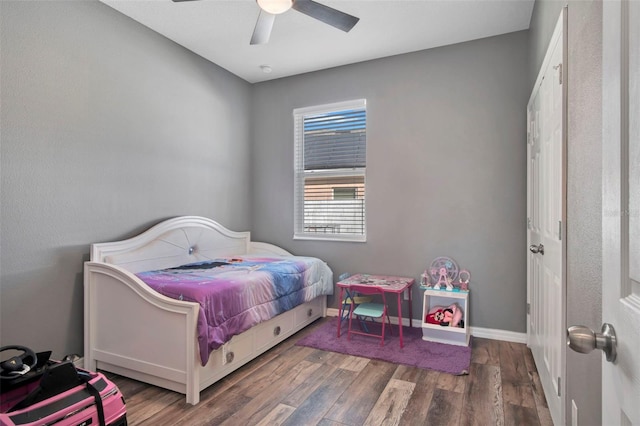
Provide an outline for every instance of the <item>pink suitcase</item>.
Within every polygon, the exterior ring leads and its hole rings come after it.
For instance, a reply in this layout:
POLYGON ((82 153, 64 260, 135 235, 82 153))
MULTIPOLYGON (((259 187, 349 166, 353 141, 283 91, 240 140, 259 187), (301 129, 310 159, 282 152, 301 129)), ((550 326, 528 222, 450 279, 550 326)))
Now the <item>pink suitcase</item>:
POLYGON ((55 425, 60 426, 127 426, 126 409, 124 398, 117 387, 102 374, 75 368, 71 361, 58 362, 49 360, 50 352, 38 353, 36 363, 30 355, 37 356, 27 348, 16 346, 0 348, 0 352, 9 349, 20 350, 27 349, 21 355, 0 363, 0 426, 12 426, 16 425, 31 426, 55 425), (10 371, 19 367, 19 372, 10 371), (23 364, 22 360, 27 367, 14 365, 23 364))

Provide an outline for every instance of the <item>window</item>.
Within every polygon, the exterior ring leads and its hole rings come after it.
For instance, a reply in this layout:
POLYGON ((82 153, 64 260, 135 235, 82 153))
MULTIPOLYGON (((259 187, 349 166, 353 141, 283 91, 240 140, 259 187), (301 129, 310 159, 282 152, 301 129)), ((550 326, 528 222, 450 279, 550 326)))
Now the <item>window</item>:
POLYGON ((357 187, 343 187, 333 186, 333 200, 342 199, 357 199, 357 187))
POLYGON ((366 143, 366 100, 353 101, 294 110, 295 171, 294 196, 294 239, 322 239, 344 241, 366 241, 365 198, 366 143))

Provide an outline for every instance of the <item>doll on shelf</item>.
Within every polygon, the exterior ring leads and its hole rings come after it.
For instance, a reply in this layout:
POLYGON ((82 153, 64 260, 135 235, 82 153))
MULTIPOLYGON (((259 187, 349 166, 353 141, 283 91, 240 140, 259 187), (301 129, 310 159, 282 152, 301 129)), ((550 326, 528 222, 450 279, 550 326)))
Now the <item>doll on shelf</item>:
POLYGON ((435 306, 431 308, 424 321, 429 324, 433 324, 442 326, 459 327, 464 327, 463 313, 458 304, 454 303, 447 307, 439 306, 435 306))

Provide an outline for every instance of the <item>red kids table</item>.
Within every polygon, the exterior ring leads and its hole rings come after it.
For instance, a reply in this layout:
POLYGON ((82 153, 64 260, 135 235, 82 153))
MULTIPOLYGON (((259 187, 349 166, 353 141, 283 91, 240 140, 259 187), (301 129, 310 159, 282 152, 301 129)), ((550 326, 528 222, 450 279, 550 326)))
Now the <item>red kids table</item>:
MULTIPOLYGON (((365 284, 377 287, 388 293, 395 293, 397 297, 399 326, 398 324, 400 346, 402 349, 403 345, 402 306, 402 292, 408 291, 409 313, 409 327, 412 327, 412 295, 411 288, 415 282, 414 278, 392 276, 361 274, 356 274, 338 282, 337 285, 340 289, 339 304, 344 300, 344 293, 345 289, 349 289, 351 285, 356 284, 360 285, 365 284)), ((339 318, 337 329, 337 336, 339 339, 341 332, 341 326, 342 320, 339 318)))

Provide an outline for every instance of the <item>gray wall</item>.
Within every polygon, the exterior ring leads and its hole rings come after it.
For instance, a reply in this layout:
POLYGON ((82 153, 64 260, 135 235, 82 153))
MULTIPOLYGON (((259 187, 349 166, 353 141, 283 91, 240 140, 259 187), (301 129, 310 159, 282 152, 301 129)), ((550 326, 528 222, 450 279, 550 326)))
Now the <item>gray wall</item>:
MULTIPOLYGON (((526 105, 529 94, 527 82, 527 32, 525 31, 257 84, 252 92, 253 124, 252 170, 252 230, 254 238, 278 244, 298 254, 315 255, 327 260, 336 275, 346 272, 397 274, 417 278, 436 256, 449 256, 471 272, 470 322, 472 326, 526 332, 526 105), (367 99, 367 203, 368 241, 364 243, 293 241, 293 133, 292 110, 296 108, 359 98, 367 99)), ((414 290, 414 319, 421 316, 421 291, 414 290)))
POLYGON ((129 237, 165 218, 188 214, 208 216, 235 230, 250 230, 251 199, 246 189, 250 183, 250 85, 207 61, 191 53, 97 1, 14 2, 0 1, 1 76, 1 243, 1 345, 20 344, 39 350, 53 349, 55 356, 83 352, 83 306, 82 267, 91 243, 129 237))
MULTIPOLYGON (((96 1, 16 2, 3 0, 0 4, 2 71, 0 226, 1 237, 1 344, 18 343, 40 349, 52 348, 56 356, 82 351, 82 262, 87 259, 89 243, 128 237, 165 218, 187 213, 213 217, 233 230, 251 229, 256 239, 275 243, 301 254, 312 254, 325 258, 336 272, 392 273, 416 277, 436 256, 449 255, 472 273, 471 326, 524 332, 526 291, 525 264, 525 108, 529 93, 528 32, 516 33, 269 82, 251 86, 96 1), (293 108, 364 97, 368 102, 368 243, 293 242, 292 115, 293 108)), ((420 318, 419 290, 415 290, 414 318, 420 318)))
MULTIPOLYGON (((602 135, 601 102, 602 4, 598 1, 569 1, 568 6, 568 116, 567 215, 567 325, 582 324, 599 331, 601 325, 601 251, 602 247, 601 226, 602 209, 601 188, 602 173, 600 156, 602 135)), ((601 352, 597 350, 585 356, 567 349, 566 354, 566 424, 572 424, 571 404, 574 400, 578 408, 578 425, 600 424, 601 414, 601 352)), ((567 2, 538 0, 535 4, 531 25, 530 52, 532 53, 530 71, 531 85, 535 80, 556 22, 562 8, 567 2)))

